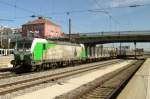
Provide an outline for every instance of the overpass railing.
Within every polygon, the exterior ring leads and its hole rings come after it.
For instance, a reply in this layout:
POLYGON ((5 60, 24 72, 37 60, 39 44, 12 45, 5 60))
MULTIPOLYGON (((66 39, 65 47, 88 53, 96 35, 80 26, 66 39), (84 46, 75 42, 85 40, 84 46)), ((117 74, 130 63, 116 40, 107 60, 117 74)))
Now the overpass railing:
POLYGON ((119 32, 100 32, 86 33, 76 33, 76 35, 83 36, 89 36, 87 37, 93 36, 91 37, 96 36, 117 36, 122 35, 120 36, 134 35, 150 35, 150 31, 121 31, 119 32))

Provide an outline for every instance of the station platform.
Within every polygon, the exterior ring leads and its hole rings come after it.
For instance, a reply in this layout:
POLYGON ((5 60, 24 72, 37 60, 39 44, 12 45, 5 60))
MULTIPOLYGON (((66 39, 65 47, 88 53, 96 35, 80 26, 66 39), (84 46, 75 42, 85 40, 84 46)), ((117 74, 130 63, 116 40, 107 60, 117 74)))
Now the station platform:
POLYGON ((89 73, 73 78, 70 79, 66 81, 61 84, 57 84, 41 89, 36 91, 30 92, 32 93, 27 93, 23 95, 16 97, 13 98, 16 99, 53 99, 58 96, 71 91, 81 86, 98 78, 103 76, 104 75, 117 70, 124 67, 133 62, 133 60, 127 60, 129 61, 125 61, 121 63, 115 64, 111 66, 108 66, 108 67, 93 71, 89 73))
POLYGON ((11 60, 15 59, 14 58, 13 55, 8 55, 10 56, 0 56, 0 69, 5 68, 7 68, 12 67, 11 62, 10 64, 11 60))
POLYGON ((150 58, 148 58, 140 68, 129 82, 127 85, 119 95, 117 98, 118 99, 150 99, 150 58))

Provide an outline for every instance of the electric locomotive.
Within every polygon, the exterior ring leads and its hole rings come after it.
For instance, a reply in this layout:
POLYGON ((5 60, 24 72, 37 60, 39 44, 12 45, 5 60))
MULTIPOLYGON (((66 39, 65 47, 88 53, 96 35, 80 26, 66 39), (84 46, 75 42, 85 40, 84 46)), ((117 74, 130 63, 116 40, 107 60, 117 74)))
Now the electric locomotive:
POLYGON ((14 60, 12 60, 13 67, 16 73, 17 72, 21 72, 36 71, 34 70, 39 71, 43 69, 50 68, 55 68, 59 66, 63 66, 65 64, 72 63, 78 61, 82 61, 86 59, 87 58, 85 52, 85 48, 83 44, 76 44, 65 42, 59 42, 49 41, 45 39, 38 38, 34 38, 34 39, 29 41, 19 42, 16 45, 16 49, 14 52, 14 60))

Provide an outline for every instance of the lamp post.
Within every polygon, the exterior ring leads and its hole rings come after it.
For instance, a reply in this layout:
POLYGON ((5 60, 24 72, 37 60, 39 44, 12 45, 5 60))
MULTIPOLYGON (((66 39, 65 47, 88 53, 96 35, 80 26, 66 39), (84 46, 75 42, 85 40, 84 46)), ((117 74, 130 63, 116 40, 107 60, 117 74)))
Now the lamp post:
POLYGON ((10 53, 10 45, 11 39, 9 37, 8 42, 8 56, 10 53))
MULTIPOLYGON (((71 18, 69 16, 69 40, 71 40, 71 36, 70 38, 71 34, 71 18)), ((70 14, 68 11, 67 13, 68 17, 70 14)))
POLYGON ((2 34, 0 30, 0 36, 1 48, 2 46, 2 34))
POLYGON ((135 51, 135 60, 136 58, 136 42, 134 42, 134 45, 135 49, 134 47, 135 51))
MULTIPOLYGON (((121 57, 121 41, 120 43, 120 52, 119 53, 121 57)), ((120 38, 120 31, 119 33, 119 40, 120 38)))

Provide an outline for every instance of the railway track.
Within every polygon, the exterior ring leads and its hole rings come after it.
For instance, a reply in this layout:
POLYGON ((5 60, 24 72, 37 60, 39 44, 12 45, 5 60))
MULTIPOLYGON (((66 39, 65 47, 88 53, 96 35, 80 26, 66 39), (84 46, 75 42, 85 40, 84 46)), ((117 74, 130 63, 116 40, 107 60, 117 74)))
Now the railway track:
POLYGON ((17 76, 17 75, 11 72, 3 72, 1 73, 0 74, 0 80, 11 77, 17 76))
POLYGON ((92 66, 80 68, 73 70, 71 70, 67 71, 54 74, 43 76, 30 79, 23 80, 11 83, 0 85, 0 95, 3 95, 14 92, 25 89, 25 88, 29 88, 40 84, 47 83, 51 81, 56 81, 56 80, 65 78, 71 76, 81 73, 87 72, 90 71, 101 68, 107 66, 114 64, 116 64, 124 61, 122 60, 115 60, 117 61, 108 62, 101 64, 94 65, 92 66))
MULTIPOLYGON (((2 68, 4 69, 0 69, 0 80, 1 80, 13 77, 22 76, 31 74, 38 73, 36 71, 34 72, 24 73, 20 74, 16 74, 12 72, 12 68, 2 68)), ((44 72, 44 71, 43 70, 43 72, 44 72)))
POLYGON ((13 69, 11 68, 2 68, 1 67, 0 72, 4 72, 11 71, 13 69))
POLYGON ((83 86, 77 89, 76 89, 69 93, 67 93, 58 97, 55 98, 58 99, 116 99, 117 96, 121 90, 122 90, 129 80, 134 74, 142 64, 143 64, 144 60, 139 60, 141 61, 137 61, 137 62, 127 66, 127 67, 124 68, 109 74, 107 74, 107 75, 97 79, 93 82, 88 83, 86 86, 83 86), (88 88, 85 88, 86 87, 88 88))
POLYGON ((12 68, 1 68, 0 71, 0 80, 11 77, 13 77, 17 74, 12 73, 12 68))
MULTIPOLYGON (((0 69, 0 80, 7 79, 8 78, 20 76, 32 74, 37 73, 36 71, 32 72, 19 74, 15 74, 15 73, 11 71, 13 71, 12 68, 2 68, 4 69, 0 69)), ((71 66, 70 65, 70 67, 71 67, 71 66)), ((51 69, 50 68, 50 70, 51 70, 51 69)), ((43 70, 43 72, 44 72, 44 71, 43 70)))

